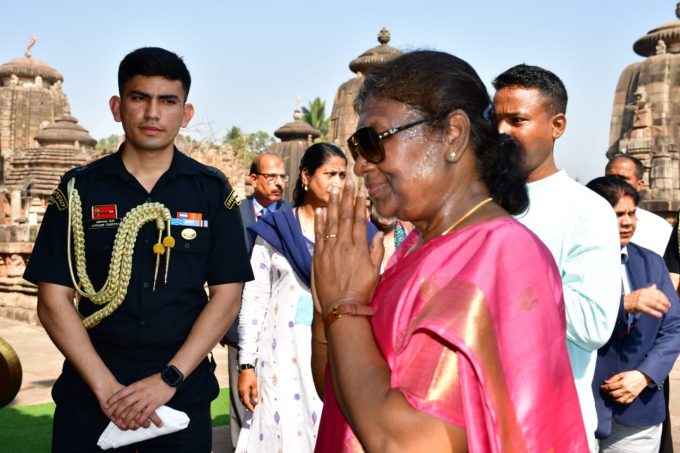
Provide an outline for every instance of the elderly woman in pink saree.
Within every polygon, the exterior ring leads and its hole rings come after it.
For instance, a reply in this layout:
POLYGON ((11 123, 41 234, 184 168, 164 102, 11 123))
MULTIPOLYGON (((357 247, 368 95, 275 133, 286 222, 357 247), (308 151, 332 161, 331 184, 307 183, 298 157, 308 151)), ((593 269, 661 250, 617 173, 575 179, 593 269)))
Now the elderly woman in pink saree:
POLYGON ((440 52, 420 51, 406 54, 368 74, 355 104, 360 115, 358 131, 347 141, 355 159, 355 173, 364 177, 366 188, 381 215, 412 221, 416 228, 397 251, 384 274, 378 277, 383 248, 378 234, 369 250, 365 245, 365 194, 354 197, 354 185, 348 181, 342 193, 335 189, 328 207, 317 210, 314 268, 317 309, 313 329, 313 370, 324 404, 316 447, 316 452, 402 451, 453 452, 540 452, 589 451, 566 350, 565 323, 560 277, 548 249, 529 231, 509 216, 523 211, 528 205, 522 161, 524 156, 514 141, 498 134, 487 91, 474 70, 462 60, 440 52))

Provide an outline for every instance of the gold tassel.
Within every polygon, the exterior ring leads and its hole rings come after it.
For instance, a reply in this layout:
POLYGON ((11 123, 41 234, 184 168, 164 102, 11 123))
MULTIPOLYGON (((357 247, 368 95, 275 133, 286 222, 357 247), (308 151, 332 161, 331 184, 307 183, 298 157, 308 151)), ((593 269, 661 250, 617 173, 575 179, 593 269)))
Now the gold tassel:
POLYGON ((154 274, 154 278, 152 291, 155 292, 156 285, 157 281, 157 277, 159 269, 160 255, 164 254, 165 248, 161 242, 162 236, 162 231, 163 230, 159 229, 158 236, 158 242, 153 246, 153 250, 156 255, 156 260, 154 274))
POLYGON ((170 218, 167 222, 167 235, 163 240, 163 244, 167 249, 166 262, 164 280, 164 284, 167 284, 169 270, 170 258, 171 249, 175 246, 175 241, 171 234, 171 221, 170 218))

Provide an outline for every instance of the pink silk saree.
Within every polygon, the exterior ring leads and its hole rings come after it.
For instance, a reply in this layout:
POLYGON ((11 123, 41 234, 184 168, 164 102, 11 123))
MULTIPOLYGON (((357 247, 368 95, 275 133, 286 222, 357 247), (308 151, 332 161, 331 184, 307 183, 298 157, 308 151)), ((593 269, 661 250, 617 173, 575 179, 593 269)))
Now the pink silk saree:
MULTIPOLYGON (((395 254, 387 271, 382 275, 371 304, 378 312, 370 319, 376 341, 391 370, 391 387, 400 390, 413 407, 465 428, 470 452, 588 452, 587 440, 566 349, 566 328, 560 277, 550 252, 532 233, 513 219, 505 218, 474 225, 432 240, 405 256, 419 237, 414 231, 395 254)), ((362 447, 339 408, 333 393, 331 374, 326 372, 324 405, 315 452, 363 452, 362 447)))

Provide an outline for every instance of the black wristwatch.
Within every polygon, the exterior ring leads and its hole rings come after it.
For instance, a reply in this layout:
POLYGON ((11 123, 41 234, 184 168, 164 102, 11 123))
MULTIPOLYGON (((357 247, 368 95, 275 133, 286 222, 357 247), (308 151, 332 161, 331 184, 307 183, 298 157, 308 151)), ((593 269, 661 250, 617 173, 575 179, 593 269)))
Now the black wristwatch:
POLYGON ((240 364, 238 367, 238 372, 240 373, 242 371, 255 368, 253 364, 245 363, 247 364, 240 364))
POLYGON ((178 368, 173 365, 168 365, 161 373, 161 377, 163 381, 167 384, 172 387, 177 387, 184 382, 184 376, 182 372, 178 368))

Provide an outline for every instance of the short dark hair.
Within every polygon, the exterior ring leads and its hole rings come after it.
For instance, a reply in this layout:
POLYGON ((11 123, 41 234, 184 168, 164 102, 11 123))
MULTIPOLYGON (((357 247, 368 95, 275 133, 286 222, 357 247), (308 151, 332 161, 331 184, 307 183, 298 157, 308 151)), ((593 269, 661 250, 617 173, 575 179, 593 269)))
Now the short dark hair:
POLYGON ((147 77, 159 76, 172 81, 179 80, 185 92, 185 102, 189 93, 191 82, 190 74, 182 58, 176 54, 167 50, 156 47, 143 47, 135 50, 124 57, 119 66, 118 75, 118 83, 119 93, 122 97, 125 83, 126 83, 135 76, 139 75, 147 77))
POLYGON ((464 60, 446 53, 434 51, 414 51, 400 56, 366 74, 363 85, 355 101, 355 111, 361 113, 370 97, 390 99, 406 104, 430 120, 428 126, 435 129, 445 129, 449 114, 459 108, 467 114, 470 122, 470 138, 474 145, 475 162, 482 179, 495 201, 511 214, 519 214, 528 207, 528 196, 526 190, 526 172, 523 168, 524 153, 516 142, 506 135, 498 133, 498 121, 492 110, 491 100, 485 86, 474 69, 464 60))
POLYGON ((623 197, 628 196, 634 200, 636 207, 639 203, 639 195, 634 187, 621 178, 614 176, 603 176, 591 180, 586 186, 593 191, 607 200, 613 208, 623 197))
POLYGON ((550 71, 540 67, 523 64, 519 64, 507 70, 495 78, 492 83, 493 87, 498 90, 508 87, 519 87, 527 89, 537 89, 549 102, 549 111, 553 115, 566 112, 568 98, 566 89, 560 78, 550 71))
POLYGON ((304 204, 305 192, 302 180, 302 170, 306 170, 307 174, 312 177, 316 170, 331 158, 335 156, 342 158, 347 164, 347 159, 343 151, 338 147, 332 144, 323 142, 324 143, 316 143, 310 146, 303 154, 299 167, 300 171, 293 191, 293 196, 294 206, 297 207, 304 204))
POLYGON ((637 180, 642 180, 644 176, 644 166, 642 162, 636 157, 625 154, 619 154, 611 158, 608 162, 605 169, 605 173, 609 171, 615 162, 616 161, 621 159, 625 159, 633 163, 635 167, 635 176, 637 180))
POLYGON ((257 174, 259 171, 259 157, 261 156, 257 155, 253 160, 250 167, 250 171, 249 174, 257 174))

